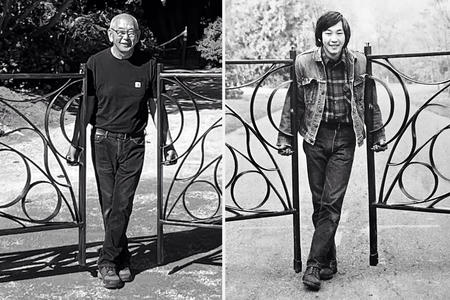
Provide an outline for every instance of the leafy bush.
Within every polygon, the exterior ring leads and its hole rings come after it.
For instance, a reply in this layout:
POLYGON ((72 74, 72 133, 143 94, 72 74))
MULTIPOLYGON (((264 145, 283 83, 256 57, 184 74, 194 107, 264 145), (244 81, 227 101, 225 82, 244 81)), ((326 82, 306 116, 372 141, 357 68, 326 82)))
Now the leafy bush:
MULTIPOLYGON (((44 1, 24 0, 18 0, 6 7, 0 8, 0 73, 34 73, 43 72, 48 73, 71 72, 79 72, 80 64, 87 61, 89 56, 109 46, 110 44, 107 37, 107 31, 111 18, 116 14, 127 11, 132 11, 136 3, 129 1, 128 7, 121 3, 121 7, 108 7, 103 10, 88 11, 83 1, 59 0, 44 1)), ((154 36, 144 22, 141 22, 141 48, 154 51, 156 43, 154 36)))
MULTIPOLYGON (((73 16, 64 21, 68 39, 65 43, 67 51, 64 58, 67 63, 71 64, 70 69, 75 70, 80 63, 86 62, 89 56, 97 52, 110 46, 110 43, 107 36, 107 32, 110 21, 114 15, 122 12, 116 9, 108 9, 110 10, 99 11, 89 14, 75 17, 73 16)), ((156 41, 153 34, 146 25, 140 25, 141 30, 141 34, 139 46, 144 50, 153 51, 156 49, 156 41)))
POLYGON ((196 49, 201 52, 201 57, 208 61, 211 65, 216 66, 221 66, 222 60, 222 18, 218 17, 215 21, 209 24, 205 29, 203 38, 197 42, 197 46, 196 49))

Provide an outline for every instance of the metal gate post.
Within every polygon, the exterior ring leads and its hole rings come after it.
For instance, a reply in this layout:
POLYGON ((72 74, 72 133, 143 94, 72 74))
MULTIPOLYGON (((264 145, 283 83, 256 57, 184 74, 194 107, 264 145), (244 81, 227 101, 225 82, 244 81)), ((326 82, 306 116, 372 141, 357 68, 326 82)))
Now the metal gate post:
POLYGON ((293 225, 294 247, 294 269, 297 274, 302 271, 301 249, 300 236, 300 216, 299 189, 298 166, 298 148, 297 109, 296 105, 297 101, 297 95, 295 67, 296 52, 294 48, 290 52, 290 58, 294 61, 290 71, 290 79, 292 80, 290 92, 291 120, 292 147, 293 151, 292 158, 292 191, 293 207, 295 211, 293 214, 293 225))
POLYGON ((187 40, 188 30, 187 26, 185 26, 184 35, 183 33, 182 42, 182 47, 181 62, 183 67, 186 67, 186 63, 187 47, 187 40))
MULTIPOLYGON (((375 171, 374 153, 371 149, 373 142, 373 137, 371 133, 373 129, 373 90, 375 87, 374 81, 370 78, 366 78, 364 94, 365 108, 365 114, 367 134, 366 148, 367 158, 368 186, 369 214, 369 229, 370 251, 369 262, 371 266, 376 266, 378 263, 377 238, 377 216, 376 207, 372 204, 375 204, 376 200, 375 171)), ((370 59, 367 59, 366 72, 369 77, 372 76, 372 63, 370 59)), ((371 54, 371 47, 368 42, 364 49, 364 53, 366 56, 371 54)))
POLYGON ((81 68, 81 72, 84 76, 83 75, 82 88, 82 96, 79 109, 81 110, 80 117, 79 121, 81 125, 79 126, 80 130, 80 146, 82 150, 80 153, 79 178, 79 222, 79 254, 78 259, 81 266, 86 266, 86 126, 85 126, 87 93, 87 76, 86 65, 82 63, 81 68))
POLYGON ((163 151, 162 125, 161 116, 162 118, 161 110, 163 106, 163 97, 161 97, 162 90, 161 81, 161 73, 163 69, 163 64, 159 63, 157 65, 157 101, 156 105, 157 109, 157 115, 156 119, 157 123, 157 263, 158 265, 162 264, 164 255, 163 222, 163 180, 162 181, 163 173, 163 166, 162 161, 163 155, 162 151, 163 151))

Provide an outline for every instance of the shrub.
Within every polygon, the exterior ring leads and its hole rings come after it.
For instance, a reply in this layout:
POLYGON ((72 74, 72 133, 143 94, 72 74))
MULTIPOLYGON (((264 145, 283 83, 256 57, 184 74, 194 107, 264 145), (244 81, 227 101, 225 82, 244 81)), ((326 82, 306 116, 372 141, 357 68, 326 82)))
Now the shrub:
POLYGON ((208 61, 212 66, 221 66, 222 60, 222 20, 219 16, 215 21, 211 23, 205 28, 203 38, 197 42, 197 46, 196 49, 201 53, 201 57, 208 61))
MULTIPOLYGON (((80 64, 86 62, 89 56, 109 46, 110 44, 107 37, 107 31, 110 20, 114 15, 126 11, 122 3, 122 8, 107 7, 103 10, 89 11, 75 3, 59 15, 58 22, 50 24, 57 11, 56 6, 57 1, 42 1, 18 0, 15 5, 11 4, 7 12, 0 10, 0 72, 7 73, 39 73, 78 72, 80 64)), ((141 48, 154 51, 156 43, 154 36, 144 22, 141 22, 141 48)))

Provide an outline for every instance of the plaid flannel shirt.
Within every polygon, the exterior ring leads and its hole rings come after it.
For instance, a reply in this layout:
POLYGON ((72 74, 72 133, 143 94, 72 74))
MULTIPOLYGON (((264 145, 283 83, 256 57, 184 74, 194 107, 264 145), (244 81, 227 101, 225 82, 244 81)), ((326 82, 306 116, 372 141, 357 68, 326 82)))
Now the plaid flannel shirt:
POLYGON ((332 61, 323 54, 322 57, 325 67, 327 82, 327 96, 322 117, 322 121, 332 123, 351 123, 351 96, 348 85, 348 78, 346 70, 345 55, 344 53, 336 63, 332 61))

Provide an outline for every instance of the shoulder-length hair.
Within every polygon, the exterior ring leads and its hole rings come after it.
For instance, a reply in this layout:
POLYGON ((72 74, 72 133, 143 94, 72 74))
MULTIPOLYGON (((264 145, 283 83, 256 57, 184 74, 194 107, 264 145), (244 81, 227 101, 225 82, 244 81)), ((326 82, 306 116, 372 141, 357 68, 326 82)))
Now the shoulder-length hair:
POLYGON ((350 39, 351 33, 350 27, 347 21, 340 12, 333 11, 329 11, 319 17, 316 24, 315 33, 315 38, 316 46, 320 47, 323 45, 322 40, 322 33, 328 29, 329 27, 333 26, 342 21, 343 28, 345 36, 345 42, 343 47, 346 48, 350 39))

